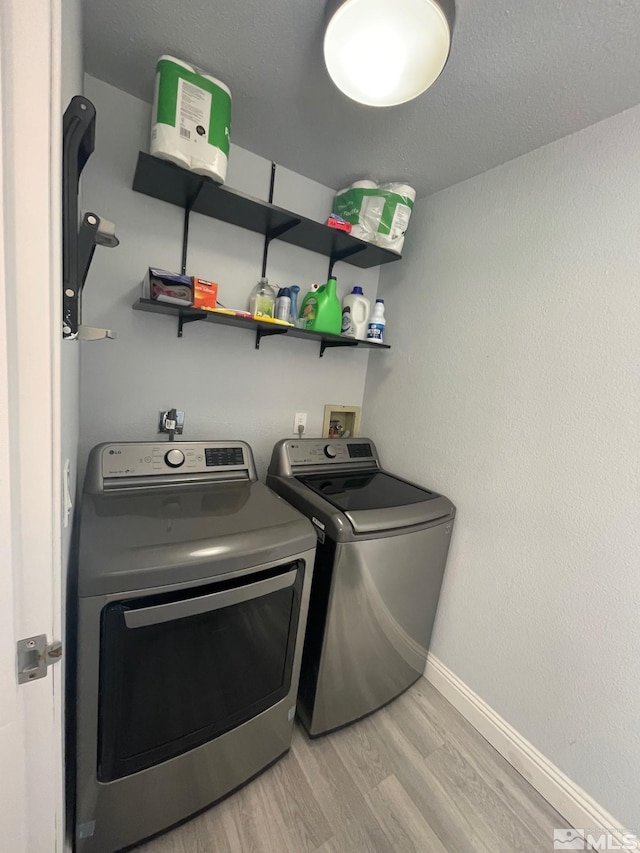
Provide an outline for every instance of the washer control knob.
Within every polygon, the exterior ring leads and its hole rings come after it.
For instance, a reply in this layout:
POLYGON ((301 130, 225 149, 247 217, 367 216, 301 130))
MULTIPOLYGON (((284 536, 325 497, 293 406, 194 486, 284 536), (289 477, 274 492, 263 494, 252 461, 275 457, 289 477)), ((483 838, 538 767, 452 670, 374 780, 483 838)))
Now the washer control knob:
POLYGON ((165 454, 164 458, 167 465, 172 468, 176 468, 180 467, 184 463, 185 459, 184 453, 180 450, 176 449, 171 449, 165 454))
POLYGON ((336 448, 330 445, 326 445, 324 449, 325 456, 331 459, 335 458, 337 454, 336 448))

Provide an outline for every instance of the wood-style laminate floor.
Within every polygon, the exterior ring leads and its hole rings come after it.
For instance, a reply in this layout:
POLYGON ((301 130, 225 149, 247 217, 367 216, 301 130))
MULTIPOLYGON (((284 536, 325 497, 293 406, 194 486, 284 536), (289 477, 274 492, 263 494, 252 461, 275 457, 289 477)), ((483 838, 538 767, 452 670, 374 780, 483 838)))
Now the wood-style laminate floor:
POLYGON ((385 708, 358 723, 326 737, 311 740, 297 728, 291 753, 247 786, 193 820, 137 848, 145 853, 392 853, 544 853, 553 850, 553 829, 569 825, 460 715, 424 678, 415 686, 385 708))

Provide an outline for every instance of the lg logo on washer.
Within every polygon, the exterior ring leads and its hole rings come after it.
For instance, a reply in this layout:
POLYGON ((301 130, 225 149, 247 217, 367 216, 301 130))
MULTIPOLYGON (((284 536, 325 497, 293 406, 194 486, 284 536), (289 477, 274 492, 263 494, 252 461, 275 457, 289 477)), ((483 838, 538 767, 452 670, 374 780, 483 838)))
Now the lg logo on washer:
POLYGON ((123 451, 119 450, 115 450, 111 449, 109 452, 110 455, 121 455, 123 451))

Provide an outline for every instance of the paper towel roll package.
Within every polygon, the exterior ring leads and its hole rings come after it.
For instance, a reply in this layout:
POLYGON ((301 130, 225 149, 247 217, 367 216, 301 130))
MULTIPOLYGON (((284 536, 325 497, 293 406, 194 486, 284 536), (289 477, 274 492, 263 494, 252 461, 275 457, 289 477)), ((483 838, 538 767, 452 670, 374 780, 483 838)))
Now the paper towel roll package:
POLYGON ((384 198, 384 208, 380 223, 375 236, 375 244, 401 253, 412 210, 416 199, 416 190, 409 185, 400 183, 388 183, 378 187, 384 198))
POLYGON ((169 160, 196 173, 209 176, 219 183, 224 183, 227 169, 230 139, 231 93, 225 84, 191 64, 164 54, 157 63, 152 118, 150 153, 155 156, 169 160))
POLYGON ((361 180, 354 183, 349 187, 337 192, 332 210, 352 224, 352 235, 396 252, 401 253, 416 195, 415 190, 408 185, 395 182, 380 185, 370 180, 361 180))

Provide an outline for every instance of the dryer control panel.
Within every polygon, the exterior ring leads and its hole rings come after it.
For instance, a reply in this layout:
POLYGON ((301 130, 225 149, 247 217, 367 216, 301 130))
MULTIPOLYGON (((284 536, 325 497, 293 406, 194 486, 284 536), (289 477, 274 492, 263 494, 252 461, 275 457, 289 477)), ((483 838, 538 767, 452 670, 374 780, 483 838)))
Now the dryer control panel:
POLYGON ((256 480, 257 476, 251 448, 245 442, 205 441, 201 442, 164 442, 158 443, 134 442, 110 443, 99 445, 92 450, 88 461, 86 491, 100 492, 113 488, 120 488, 165 482, 183 481, 192 479, 198 482, 235 479, 256 480))

